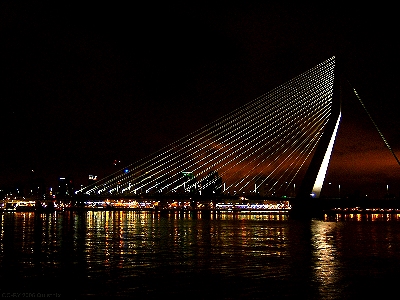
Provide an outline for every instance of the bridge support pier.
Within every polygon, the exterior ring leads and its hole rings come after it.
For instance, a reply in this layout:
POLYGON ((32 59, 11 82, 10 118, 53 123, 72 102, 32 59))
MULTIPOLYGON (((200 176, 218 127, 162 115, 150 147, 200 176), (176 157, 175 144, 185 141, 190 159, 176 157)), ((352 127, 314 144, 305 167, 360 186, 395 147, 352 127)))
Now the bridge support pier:
POLYGON ((297 219, 323 218, 324 214, 324 208, 322 204, 320 199, 310 198, 295 198, 290 201, 291 208, 292 207, 289 214, 290 218, 297 219))

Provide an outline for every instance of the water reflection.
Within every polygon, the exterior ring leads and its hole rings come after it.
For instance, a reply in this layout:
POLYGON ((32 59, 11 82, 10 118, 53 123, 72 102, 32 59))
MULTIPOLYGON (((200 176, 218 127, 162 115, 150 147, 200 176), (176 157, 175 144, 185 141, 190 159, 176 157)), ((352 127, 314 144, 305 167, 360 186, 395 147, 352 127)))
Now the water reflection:
POLYGON ((11 288, 14 282, 19 282, 19 291, 51 291, 73 296, 82 295, 111 296, 138 296, 154 297, 169 294, 173 295, 195 294, 202 298, 215 297, 226 298, 281 298, 302 295, 307 298, 319 298, 339 299, 346 295, 356 296, 361 290, 361 282, 371 282, 366 273, 382 285, 388 271, 391 276, 400 276, 400 271, 394 267, 400 265, 400 228, 399 215, 365 215, 357 214, 326 216, 324 220, 295 221, 284 215, 262 214, 209 214, 176 212, 165 215, 151 212, 117 211, 91 211, 87 212, 59 212, 51 214, 36 214, 32 212, 5 213, 0 215, 0 279, 3 284, 0 291, 11 288))
POLYGON ((340 273, 341 264, 337 246, 341 244, 341 236, 342 224, 340 223, 316 221, 312 223, 311 229, 313 252, 312 251, 313 261, 313 280, 316 281, 321 297, 328 298, 338 298, 342 293, 341 286, 339 282, 341 278, 341 271, 340 273))
POLYGON ((325 214, 324 216, 324 220, 327 221, 335 221, 339 222, 342 221, 400 221, 400 214, 392 213, 357 213, 343 214, 338 213, 336 214, 325 214))

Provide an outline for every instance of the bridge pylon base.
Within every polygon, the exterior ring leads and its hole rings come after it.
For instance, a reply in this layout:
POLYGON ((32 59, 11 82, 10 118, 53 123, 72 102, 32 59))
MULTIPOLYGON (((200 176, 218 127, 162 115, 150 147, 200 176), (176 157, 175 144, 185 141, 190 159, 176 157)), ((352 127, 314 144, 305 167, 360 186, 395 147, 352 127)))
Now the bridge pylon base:
POLYGON ((296 198, 290 201, 291 208, 290 213, 290 218, 297 219, 305 219, 318 218, 322 218, 324 213, 323 208, 320 201, 317 201, 320 199, 306 198, 296 198))

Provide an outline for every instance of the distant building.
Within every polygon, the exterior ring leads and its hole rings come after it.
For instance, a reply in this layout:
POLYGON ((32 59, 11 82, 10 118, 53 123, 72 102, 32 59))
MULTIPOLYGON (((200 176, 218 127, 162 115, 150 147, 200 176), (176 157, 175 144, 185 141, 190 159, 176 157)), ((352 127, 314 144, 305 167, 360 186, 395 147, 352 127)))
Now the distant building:
POLYGON ((197 189, 197 183, 196 178, 193 173, 194 172, 187 171, 183 171, 176 174, 177 178, 172 180, 176 186, 175 191, 179 193, 196 193, 197 189))
POLYGON ((222 179, 219 175, 217 171, 210 171, 205 177, 202 181, 202 195, 210 195, 221 194, 222 192, 222 185, 223 187, 222 179))
POLYGON ((72 196, 74 191, 73 186, 73 180, 69 177, 60 177, 58 180, 58 186, 56 194, 57 198, 68 198, 72 196))
POLYGON ((42 178, 37 178, 30 180, 29 184, 26 186, 27 188, 24 193, 28 198, 33 198, 42 199, 45 197, 46 193, 46 189, 45 180, 42 178))
POLYGON ((274 193, 269 191, 268 182, 268 177, 264 176, 258 176, 258 177, 255 182, 255 193, 256 193, 261 196, 271 196, 270 193, 274 193))
POLYGON ((96 182, 98 178, 97 179, 97 175, 89 175, 88 180, 88 185, 90 185, 96 182))
POLYGON ((184 172, 180 173, 182 174, 184 182, 184 190, 187 194, 187 192, 192 193, 197 193, 197 181, 195 175, 192 173, 194 172, 184 172))

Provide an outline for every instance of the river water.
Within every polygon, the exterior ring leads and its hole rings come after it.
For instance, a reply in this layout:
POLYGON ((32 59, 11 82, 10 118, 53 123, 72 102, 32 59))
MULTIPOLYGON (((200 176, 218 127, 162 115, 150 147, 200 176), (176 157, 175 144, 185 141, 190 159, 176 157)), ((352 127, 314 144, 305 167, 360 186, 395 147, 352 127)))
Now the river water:
POLYGON ((163 298, 222 299, 366 299, 397 294, 397 282, 400 278, 400 215, 339 215, 323 220, 295 221, 284 215, 250 214, 228 214, 210 215, 172 213, 164 216, 150 212, 90 211, 86 212, 57 212, 49 214, 36 214, 32 212, 5 212, 0 214, 0 297, 5 298, 55 298, 59 299, 114 298, 119 297, 147 299, 163 298))

